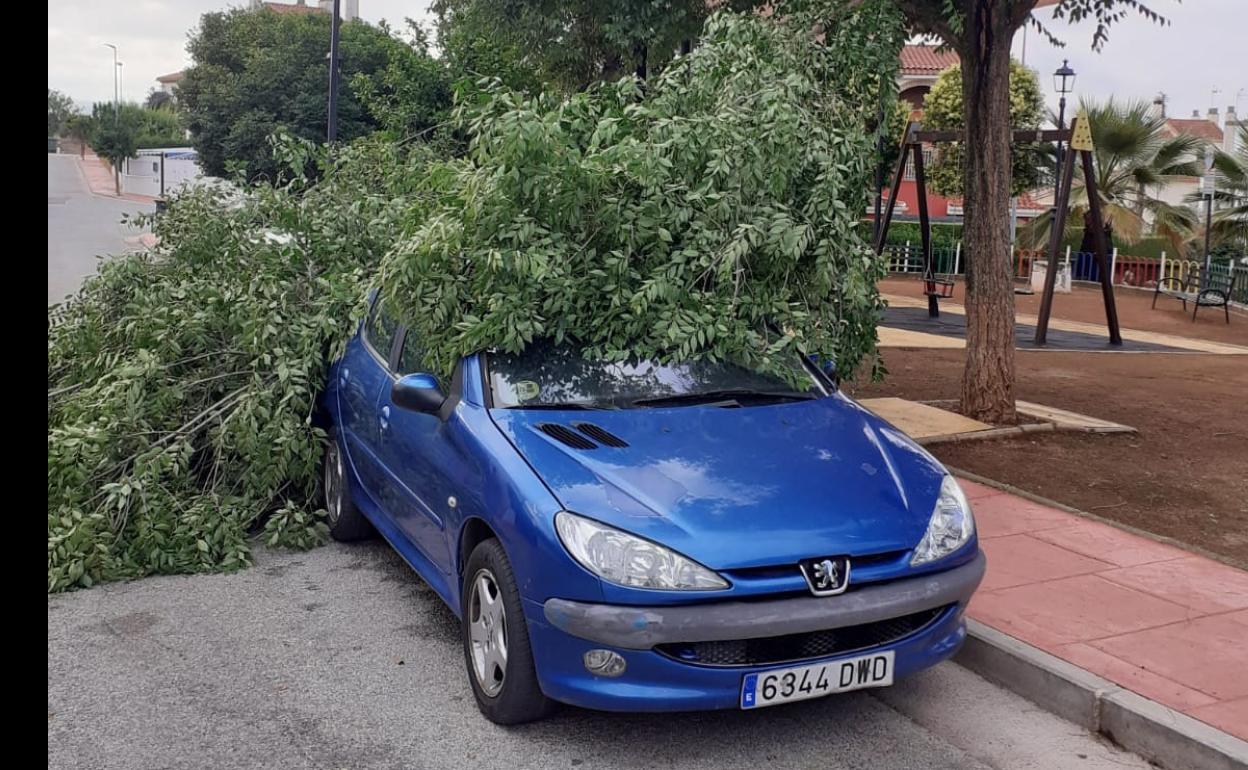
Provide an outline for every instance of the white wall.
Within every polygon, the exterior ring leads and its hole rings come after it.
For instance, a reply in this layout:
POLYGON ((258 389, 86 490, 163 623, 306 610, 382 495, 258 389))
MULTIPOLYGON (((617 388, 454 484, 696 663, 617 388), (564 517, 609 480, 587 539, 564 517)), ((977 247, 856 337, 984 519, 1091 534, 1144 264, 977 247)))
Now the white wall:
POLYGON ((169 148, 165 149, 139 149, 135 157, 125 160, 121 170, 122 192, 156 197, 161 197, 161 168, 163 155, 164 177, 164 194, 168 194, 187 184, 194 184, 205 178, 198 164, 196 152, 190 148, 169 148))

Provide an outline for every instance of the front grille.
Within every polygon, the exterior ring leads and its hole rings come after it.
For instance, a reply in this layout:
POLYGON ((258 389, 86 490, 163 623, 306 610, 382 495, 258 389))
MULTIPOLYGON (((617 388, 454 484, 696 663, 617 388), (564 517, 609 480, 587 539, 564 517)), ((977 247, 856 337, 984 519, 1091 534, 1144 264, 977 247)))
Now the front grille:
POLYGON ((750 639, 666 644, 654 648, 663 655, 683 662, 707 666, 751 666, 811 660, 876 647, 900 640, 917 632, 931 623, 949 608, 940 607, 890 619, 840 628, 781 636, 750 639))
MULTIPOLYGON (((797 562, 792 563, 752 567, 748 567, 729 570, 730 575, 748 579, 765 579, 797 575, 801 576, 800 568, 797 562)), ((896 550, 882 553, 849 556, 851 571, 888 563, 899 559, 910 552, 906 550, 896 550)))

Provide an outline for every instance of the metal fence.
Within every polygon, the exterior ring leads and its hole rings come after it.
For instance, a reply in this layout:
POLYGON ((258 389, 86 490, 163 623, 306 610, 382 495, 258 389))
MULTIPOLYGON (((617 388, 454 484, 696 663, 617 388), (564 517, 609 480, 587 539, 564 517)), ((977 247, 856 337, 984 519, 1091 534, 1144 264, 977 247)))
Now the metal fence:
MULTIPOLYGON (((1122 254, 1115 248, 1111 256, 1110 265, 1113 285, 1153 288, 1162 277, 1186 278, 1195 271, 1197 275, 1204 265, 1201 261, 1167 258, 1164 254, 1159 258, 1144 257, 1122 254)), ((886 245, 883 253, 890 273, 923 275, 922 245, 911 242, 904 244, 892 243, 886 245)), ((1060 261, 1070 265, 1072 279, 1076 281, 1100 282, 1100 268, 1093 254, 1086 252, 1074 252, 1068 247, 1060 261)), ((1211 271, 1224 275, 1229 272, 1233 275, 1232 302, 1248 306, 1248 265, 1241 262, 1213 262, 1211 271)), ((964 275, 965 263, 961 242, 952 247, 932 247, 936 273, 955 275, 964 275)), ((1015 280, 1029 281, 1035 261, 1048 259, 1046 249, 1015 249, 1012 256, 1015 280)))
MULTIPOLYGON (((887 261, 889 273, 908 274, 922 274, 924 270, 923 254, 921 245, 909 243, 903 244, 886 244, 883 255, 887 261)), ((961 257, 961 244, 959 243, 954 247, 933 247, 933 258, 935 265, 935 272, 940 274, 959 275, 964 272, 961 257)))

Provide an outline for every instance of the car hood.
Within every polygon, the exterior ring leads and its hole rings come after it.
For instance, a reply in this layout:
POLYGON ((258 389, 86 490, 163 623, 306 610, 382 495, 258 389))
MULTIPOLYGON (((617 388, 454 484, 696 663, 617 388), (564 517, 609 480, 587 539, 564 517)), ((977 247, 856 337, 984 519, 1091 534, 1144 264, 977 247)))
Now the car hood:
POLYGON ((814 556, 879 554, 912 549, 924 534, 946 470, 907 436, 841 394, 829 397, 774 405, 731 408, 707 406, 591 411, 492 409, 492 417, 566 509, 663 544, 717 571, 779 565, 814 556), (597 425, 627 445, 610 447, 595 440, 589 449, 579 424, 597 425), (573 432, 573 447, 553 434, 561 432, 554 424, 573 432))

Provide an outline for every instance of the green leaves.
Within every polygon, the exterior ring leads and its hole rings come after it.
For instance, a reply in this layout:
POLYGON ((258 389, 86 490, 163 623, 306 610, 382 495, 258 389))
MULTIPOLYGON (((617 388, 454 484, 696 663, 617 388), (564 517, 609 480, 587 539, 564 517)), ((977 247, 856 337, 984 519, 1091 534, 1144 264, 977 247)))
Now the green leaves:
POLYGON ((333 164, 321 148, 284 136, 272 143, 290 176, 310 167, 320 181, 314 185, 299 175, 282 188, 262 184, 242 193, 197 189, 172 198, 168 211, 151 222, 161 244, 156 253, 127 255, 103 261, 98 275, 64 305, 49 309, 48 568, 50 592, 150 574, 234 570, 250 564, 250 532, 260 528, 264 543, 303 549, 324 541, 325 523, 313 510, 323 433, 312 418, 329 357, 345 336, 382 254, 417 215, 429 149, 417 145, 406 151, 376 140, 337 149, 333 164))
MULTIPOLYGON (((963 101, 961 66, 955 65, 943 71, 924 100, 924 128, 933 130, 962 129, 966 123, 963 101)), ((1011 58, 1010 65, 1009 102, 1010 126, 1012 130, 1039 128, 1044 118, 1044 100, 1036 73, 1011 58)), ((937 162, 925 168, 933 190, 943 195, 962 195, 966 151, 962 142, 942 143, 937 148, 937 162)), ((1038 186, 1050 161, 1038 145, 1026 143, 1011 144, 1011 193, 1019 195, 1038 186)), ((973 147, 975 140, 973 132, 969 142, 973 147)))
POLYGON ((520 349, 537 337, 574 338, 599 358, 631 354, 662 359, 725 358, 758 369, 781 372, 780 358, 801 351, 834 355, 847 373, 873 351, 879 302, 873 285, 883 267, 872 257, 859 219, 867 204, 874 153, 873 125, 882 87, 888 94, 902 33, 899 20, 879 3, 869 3, 820 44, 800 16, 789 26, 751 17, 721 14, 708 21, 700 46, 649 82, 644 96, 632 77, 570 96, 518 94, 484 79, 477 94, 461 93, 454 117, 471 136, 468 159, 442 164, 432 214, 388 254, 383 264, 383 293, 426 343, 433 364, 444 374, 461 355, 485 348, 520 349))
MULTIPOLYGON (((330 361, 362 313, 367 288, 375 286, 425 343, 434 369, 447 374, 461 355, 487 349, 520 350, 538 338, 575 339, 595 358, 726 359, 754 369, 790 374, 780 362, 802 352, 832 356, 846 375, 873 352, 883 265, 868 247, 863 223, 874 162, 874 121, 881 95, 891 96, 903 27, 888 3, 870 0, 815 40, 811 20, 794 10, 787 23, 723 14, 709 20, 702 45, 641 88, 632 77, 571 96, 515 94, 488 80, 460 93, 455 117, 469 141, 466 158, 440 159, 428 144, 366 138, 328 152, 306 140, 264 134, 270 181, 240 192, 200 189, 179 194, 153 223, 159 249, 106 260, 74 299, 49 309, 48 570, 50 592, 146 575, 241 569, 249 564, 253 533, 272 546, 308 548, 327 534, 314 496, 323 435, 314 406, 330 361)), ((196 46, 221 33, 231 19, 209 15, 196 46)), ((200 68, 225 66, 199 50, 200 68)), ((215 81, 201 78, 204 99, 215 81)))

